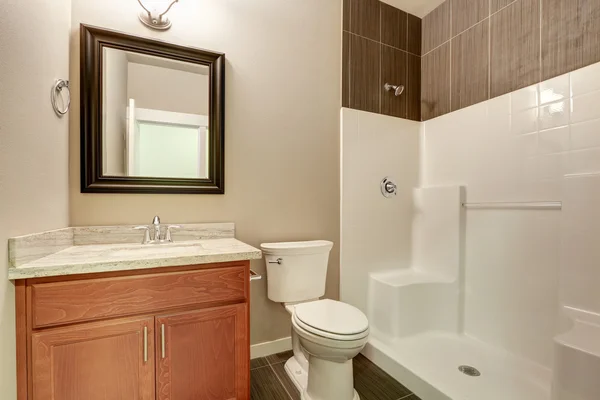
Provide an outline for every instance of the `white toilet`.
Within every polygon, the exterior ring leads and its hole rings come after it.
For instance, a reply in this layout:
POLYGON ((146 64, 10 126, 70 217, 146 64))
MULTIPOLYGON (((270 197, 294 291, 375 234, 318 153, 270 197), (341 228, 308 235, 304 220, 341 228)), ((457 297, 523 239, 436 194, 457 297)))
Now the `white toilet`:
POLYGON ((305 242, 271 243, 261 245, 267 267, 268 293, 269 299, 283 304, 291 315, 292 325, 292 340, 294 356, 285 363, 285 370, 302 394, 302 400, 358 400, 359 396, 353 386, 352 360, 363 348, 367 342, 369 331, 369 325, 366 316, 358 309, 348 304, 327 299, 319 300, 324 294, 329 254, 334 243, 327 241, 309 241, 305 242))

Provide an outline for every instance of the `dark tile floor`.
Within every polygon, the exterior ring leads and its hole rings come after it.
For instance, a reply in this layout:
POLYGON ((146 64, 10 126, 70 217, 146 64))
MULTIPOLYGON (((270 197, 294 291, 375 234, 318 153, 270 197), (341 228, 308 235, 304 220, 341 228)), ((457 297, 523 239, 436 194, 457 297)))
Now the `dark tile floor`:
MULTIPOLYGON (((292 355, 291 351, 257 359, 251 360, 251 400, 300 400, 300 396, 293 383, 287 375, 284 369, 284 364, 292 355)), ((412 394, 410 390, 399 383, 362 355, 358 355, 354 360, 354 378, 355 388, 360 396, 361 400, 420 400, 416 395, 412 394)))

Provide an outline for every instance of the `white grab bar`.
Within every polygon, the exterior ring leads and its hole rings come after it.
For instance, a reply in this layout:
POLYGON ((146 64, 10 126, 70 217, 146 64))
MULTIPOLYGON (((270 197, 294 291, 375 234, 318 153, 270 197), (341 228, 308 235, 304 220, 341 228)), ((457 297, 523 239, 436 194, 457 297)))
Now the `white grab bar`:
POLYGON ((562 202, 558 201, 545 201, 543 202, 500 202, 478 203, 463 203, 462 206, 467 209, 489 209, 512 210, 562 210, 562 202))

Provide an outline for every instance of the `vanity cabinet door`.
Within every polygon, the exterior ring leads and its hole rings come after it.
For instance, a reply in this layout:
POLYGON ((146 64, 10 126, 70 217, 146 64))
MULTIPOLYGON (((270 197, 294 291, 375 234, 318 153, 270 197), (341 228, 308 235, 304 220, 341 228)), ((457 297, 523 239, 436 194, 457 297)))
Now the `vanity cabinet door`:
POLYGON ((154 318, 131 318, 111 321, 83 324, 32 333, 32 366, 33 400, 154 400, 154 384, 155 364, 153 351, 154 347, 154 318))
POLYGON ((243 303, 159 317, 156 318, 157 346, 157 400, 249 400, 249 345, 248 322, 248 303, 243 303))

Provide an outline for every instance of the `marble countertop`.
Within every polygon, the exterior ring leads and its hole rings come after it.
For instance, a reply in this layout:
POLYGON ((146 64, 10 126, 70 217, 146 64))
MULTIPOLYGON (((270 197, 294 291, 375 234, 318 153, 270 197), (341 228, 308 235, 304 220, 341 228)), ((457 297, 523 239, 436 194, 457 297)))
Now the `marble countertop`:
POLYGON ((257 259, 261 258, 261 251, 234 238, 225 238, 190 241, 166 244, 109 244, 73 246, 47 256, 8 270, 8 279, 13 280, 54 276, 154 268, 235 261, 257 259))
MULTIPOLYGON (((204 231, 192 240, 176 240, 172 243, 161 244, 119 243, 103 243, 98 241, 98 235, 91 240, 77 239, 77 230, 73 241, 73 233, 67 230, 75 228, 70 228, 11 239, 9 243, 9 256, 12 266, 8 270, 8 280, 14 280, 44 277, 143 269, 260 259, 262 255, 261 251, 232 237, 233 233, 233 225, 219 225, 214 224, 200 226, 204 231)), ((198 233, 198 228, 194 226, 198 233)))

